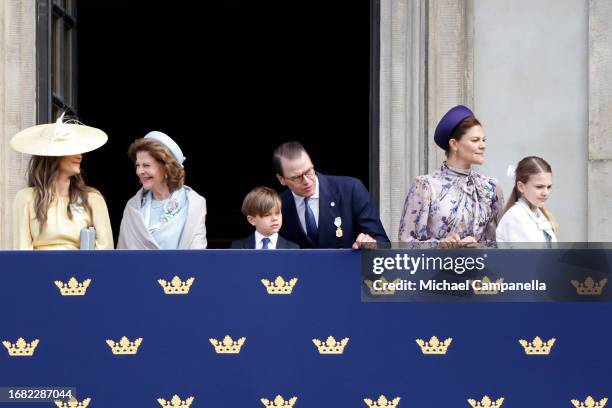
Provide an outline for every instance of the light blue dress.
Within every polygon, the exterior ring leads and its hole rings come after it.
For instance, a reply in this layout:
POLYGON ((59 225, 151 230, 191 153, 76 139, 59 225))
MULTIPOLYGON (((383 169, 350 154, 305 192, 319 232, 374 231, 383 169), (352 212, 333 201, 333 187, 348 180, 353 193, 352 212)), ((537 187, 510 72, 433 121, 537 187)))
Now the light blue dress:
POLYGON ((177 249, 187 219, 188 211, 188 202, 186 193, 184 188, 180 188, 172 193, 166 200, 153 200, 151 191, 142 197, 141 210, 148 230, 161 249, 177 249))

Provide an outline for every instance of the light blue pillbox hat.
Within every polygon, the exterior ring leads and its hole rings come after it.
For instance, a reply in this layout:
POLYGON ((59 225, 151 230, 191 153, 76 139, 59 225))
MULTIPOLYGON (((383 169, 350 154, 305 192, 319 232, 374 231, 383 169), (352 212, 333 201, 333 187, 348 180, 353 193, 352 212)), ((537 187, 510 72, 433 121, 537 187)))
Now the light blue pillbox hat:
POLYGON ((182 151, 176 142, 164 133, 157 131, 151 131, 143 138, 148 139, 152 139, 162 144, 167 148, 168 148, 173 155, 182 168, 184 160, 186 159, 183 154, 182 151))

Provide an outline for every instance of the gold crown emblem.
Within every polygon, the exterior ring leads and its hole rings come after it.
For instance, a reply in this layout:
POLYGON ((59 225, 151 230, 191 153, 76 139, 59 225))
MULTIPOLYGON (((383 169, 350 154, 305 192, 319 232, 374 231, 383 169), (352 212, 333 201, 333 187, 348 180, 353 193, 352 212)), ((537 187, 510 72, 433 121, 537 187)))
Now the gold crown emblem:
POLYGON ((54 281, 55 284, 59 289, 62 296, 84 296, 91 282, 91 279, 86 279, 80 284, 73 276, 65 283, 58 280, 54 281))
POLYGON ((480 281, 479 289, 474 288, 473 291, 474 294, 483 295, 496 295, 499 291, 498 287, 505 281, 503 277, 498 278, 495 282, 495 285, 490 285, 493 283, 488 276, 484 276, 480 281), (483 289, 487 287, 489 289, 483 289))
POLYGON ((180 407, 190 407, 190 406, 195 398, 192 396, 188 397, 185 401, 181 400, 178 396, 179 395, 174 395, 170 401, 166 401, 166 400, 162 398, 158 398, 157 400, 159 404, 163 407, 169 408, 180 407))
POLYGON ((139 347, 142 342, 143 338, 136 338, 133 342, 129 340, 125 335, 117 342, 110 340, 106 340, 106 342, 111 348, 113 354, 118 355, 135 355, 137 352, 139 347))
POLYGON ((525 340, 521 339, 520 338, 519 342, 523 347, 527 355, 546 355, 550 354, 552 347, 557 339, 553 338, 545 342, 538 336, 536 336, 531 344, 525 340))
POLYGON ((2 342, 8 351, 9 356, 32 356, 36 348, 39 343, 38 339, 33 340, 31 343, 27 343, 24 339, 20 337, 14 344, 8 341, 4 341, 2 342))
POLYGON ((82 401, 80 402, 74 398, 71 398, 68 402, 63 402, 59 400, 55 400, 54 402, 57 407, 62 408, 84 408, 88 407, 91 400, 91 398, 86 398, 82 401))
POLYGON ((345 346, 346 346, 350 338, 345 338, 338 342, 330 335, 324 343, 318 339, 314 339, 312 340, 318 349, 320 354, 343 354, 345 346))
POLYGON ((383 395, 382 395, 377 399, 379 400, 373 401, 374 400, 368 398, 364 398, 364 401, 368 407, 372 408, 383 407, 391 408, 395 408, 399 405, 400 399, 400 397, 397 397, 392 400, 387 400, 387 398, 383 395))
POLYGON ((492 401, 486 394, 479 403, 478 401, 477 401, 473 399, 469 399, 467 400, 471 407, 476 408, 497 408, 502 406, 504 399, 503 397, 498 398, 496 401, 492 401))
POLYGON ((576 289, 578 295, 601 295, 604 287, 606 284, 608 279, 603 277, 597 284, 589 275, 584 282, 581 282, 574 280, 571 281, 572 284, 576 289))
POLYGON ((186 281, 182 281, 178 276, 174 276, 170 282, 163 279, 158 279, 158 283, 162 286, 165 294, 170 295, 180 295, 188 294, 191 286, 196 278, 190 277, 186 281))
MULTIPOLYGON (((396 291, 395 289, 380 289, 378 290, 374 288, 374 286, 373 281, 369 280, 365 280, 364 282, 367 286, 369 289, 371 294, 376 296, 387 295, 394 295, 396 291)), ((389 283, 385 277, 384 276, 380 279, 381 285, 387 284, 389 283)), ((395 279, 390 283, 397 284, 401 282, 401 281, 400 277, 395 279)))
POLYGON ((428 342, 421 339, 415 339, 416 343, 420 346, 423 354, 446 354, 448 348, 452 342, 452 338, 448 338, 441 343, 436 336, 432 336, 428 342))
POLYGON ((286 282, 282 276, 277 276, 273 283, 266 279, 261 279, 262 284, 266 287, 268 294, 273 295, 290 295, 292 292, 294 287, 299 279, 295 278, 295 277, 286 282))
POLYGON ((241 337, 235 341, 228 335, 226 335, 221 342, 213 338, 209 339, 211 344, 213 345, 217 354, 239 354, 241 350, 242 345, 245 343, 246 339, 245 337, 241 337))
POLYGON ((572 404, 577 408, 583 408, 581 407, 590 408, 604 408, 608 400, 608 398, 603 398, 598 402, 594 400, 591 396, 588 396, 584 402, 575 399, 571 400, 572 404))
POLYGON ((261 400, 262 404, 266 407, 293 407, 297 400, 297 397, 293 396, 293 397, 287 400, 285 400, 282 396, 278 395, 273 399, 275 400, 272 401, 265 398, 261 398, 261 400))

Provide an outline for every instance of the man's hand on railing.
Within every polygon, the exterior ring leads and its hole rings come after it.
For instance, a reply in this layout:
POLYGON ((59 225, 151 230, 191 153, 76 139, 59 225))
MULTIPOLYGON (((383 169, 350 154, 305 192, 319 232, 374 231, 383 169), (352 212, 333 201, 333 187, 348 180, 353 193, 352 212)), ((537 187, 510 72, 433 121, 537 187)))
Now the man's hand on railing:
POLYGON ((352 246, 353 249, 368 248, 376 248, 377 244, 376 240, 374 239, 370 236, 368 234, 360 233, 356 239, 352 246))

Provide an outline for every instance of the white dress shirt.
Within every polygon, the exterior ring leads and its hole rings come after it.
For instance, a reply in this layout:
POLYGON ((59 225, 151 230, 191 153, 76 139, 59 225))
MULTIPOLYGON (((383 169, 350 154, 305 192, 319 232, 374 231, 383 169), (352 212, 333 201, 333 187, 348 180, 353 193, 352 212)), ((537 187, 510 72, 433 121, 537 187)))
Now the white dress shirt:
MULTIPOLYGON (((319 211, 319 183, 318 178, 319 177, 315 176, 316 189, 314 194, 309 198, 309 206, 313 212, 316 224, 318 227, 319 211)), ((305 233, 307 232, 306 226, 304 210, 304 197, 300 196, 296 194, 292 191, 298 215, 302 228, 305 233)))
MULTIPOLYGON (((263 249, 263 245, 262 238, 267 238, 256 230, 255 233, 255 249, 263 249)), ((278 240, 278 233, 275 233, 267 237, 268 238, 271 240, 268 244, 268 249, 276 249, 276 245, 278 240)))

